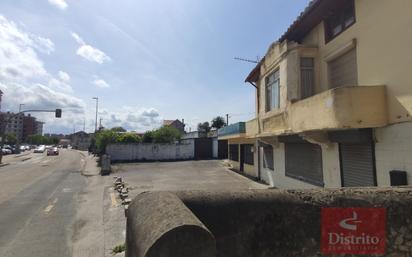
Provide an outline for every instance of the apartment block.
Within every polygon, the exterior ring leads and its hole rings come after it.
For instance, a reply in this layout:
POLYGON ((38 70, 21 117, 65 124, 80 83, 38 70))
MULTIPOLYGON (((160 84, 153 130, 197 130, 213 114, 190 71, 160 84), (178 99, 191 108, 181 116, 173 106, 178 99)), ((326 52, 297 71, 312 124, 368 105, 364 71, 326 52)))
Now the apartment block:
POLYGON ((241 133, 228 133, 221 136, 229 138, 229 147, 238 157, 239 169, 249 169, 248 173, 277 188, 350 187, 403 185, 412 183, 412 91, 408 70, 412 65, 409 48, 412 43, 412 0, 314 0, 309 5, 278 40, 270 45, 265 56, 249 74, 245 80, 256 88, 256 118, 246 123, 241 133), (254 157, 253 173, 242 161, 242 151, 250 151, 254 157), (243 150, 239 147, 246 142, 250 146, 243 150), (231 142, 238 142, 238 148, 231 146, 231 142))

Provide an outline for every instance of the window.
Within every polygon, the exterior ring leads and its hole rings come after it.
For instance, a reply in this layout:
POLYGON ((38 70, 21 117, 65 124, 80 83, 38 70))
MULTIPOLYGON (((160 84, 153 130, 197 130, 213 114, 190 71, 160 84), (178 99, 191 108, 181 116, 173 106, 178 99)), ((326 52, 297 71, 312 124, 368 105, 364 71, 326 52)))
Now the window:
POLYGON ((273 109, 279 108, 279 70, 277 70, 266 77, 266 84, 265 88, 266 100, 266 110, 267 112, 273 109))
POLYGON ((272 170, 274 170, 273 150, 273 147, 270 145, 265 145, 263 148, 263 167, 272 170))
POLYGON ((309 97, 313 95, 314 87, 314 58, 302 58, 300 59, 301 79, 301 99, 303 99, 309 97))
POLYGON ((341 8, 330 16, 330 17, 325 20, 325 39, 326 43, 328 42, 337 36, 348 28, 355 23, 355 14, 354 1, 350 0, 347 5, 346 5, 342 8, 341 8))
POLYGON ((253 148, 254 148, 253 144, 245 144, 244 147, 244 162, 245 164, 254 165, 254 159, 253 148))
POLYGON ((229 159, 233 161, 239 161, 239 146, 236 144, 230 144, 229 147, 229 159))

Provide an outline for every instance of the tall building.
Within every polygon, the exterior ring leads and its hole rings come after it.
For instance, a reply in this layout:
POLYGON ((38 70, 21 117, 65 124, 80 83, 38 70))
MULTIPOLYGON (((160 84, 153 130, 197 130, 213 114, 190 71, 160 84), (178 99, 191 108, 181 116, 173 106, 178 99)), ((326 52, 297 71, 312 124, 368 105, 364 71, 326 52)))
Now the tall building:
POLYGON ((5 112, 7 113, 2 113, 2 118, 5 123, 5 134, 14 134, 19 142, 22 142, 23 138, 23 119, 24 115, 20 114, 16 115, 16 114, 9 112, 5 112))
POLYGON ((43 135, 43 128, 44 122, 38 121, 36 121, 35 124, 35 131, 34 131, 35 133, 33 134, 38 135, 43 135))
POLYGON ((29 113, 28 115, 23 117, 23 141, 25 141, 26 140, 28 136, 36 134, 36 118, 31 116, 29 113))

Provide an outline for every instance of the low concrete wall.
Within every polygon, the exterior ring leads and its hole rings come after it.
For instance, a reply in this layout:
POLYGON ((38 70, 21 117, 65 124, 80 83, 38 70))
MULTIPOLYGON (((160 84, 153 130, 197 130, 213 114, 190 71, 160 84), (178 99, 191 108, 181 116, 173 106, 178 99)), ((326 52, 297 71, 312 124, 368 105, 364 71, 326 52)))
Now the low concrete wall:
POLYGON ((106 153, 111 156, 111 161, 146 161, 179 160, 194 159, 194 140, 184 140, 184 142, 176 144, 160 144, 150 143, 128 144, 109 144, 106 148, 106 153))
MULTIPOLYGON (((386 227, 387 247, 385 256, 405 256, 412 251, 412 217, 412 188, 399 188, 397 189, 347 189, 329 190, 325 189, 303 190, 256 190, 220 192, 205 192, 197 191, 177 192, 176 194, 179 198, 213 235, 216 241, 217 256, 233 257, 292 256, 320 256, 321 218, 321 208, 326 207, 379 207, 386 208, 387 218, 386 227)), ((135 213, 144 212, 146 205, 140 205, 136 203, 129 208, 135 213)), ((148 231, 154 233, 162 227, 154 224, 148 231)), ((135 216, 128 214, 128 224, 135 218, 135 216)), ((128 233, 136 233, 131 226, 127 226, 128 233)), ((128 249, 133 250, 137 245, 127 244, 128 249)), ((168 220, 173 221, 175 216, 163 216, 168 220)), ((166 205, 161 208, 173 209, 173 206, 166 205)), ((137 198, 145 198, 144 195, 137 198)), ((149 213, 143 215, 154 215, 149 213)))

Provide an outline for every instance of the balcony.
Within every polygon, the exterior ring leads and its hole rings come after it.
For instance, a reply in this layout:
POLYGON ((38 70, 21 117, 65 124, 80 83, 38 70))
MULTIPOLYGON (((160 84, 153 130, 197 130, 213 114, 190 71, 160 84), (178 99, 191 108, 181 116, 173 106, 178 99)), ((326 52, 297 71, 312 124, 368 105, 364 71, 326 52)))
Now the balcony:
POLYGON ((388 118, 385 86, 350 86, 331 89, 308 98, 299 101, 289 105, 284 112, 277 113, 268 117, 261 117, 262 129, 260 136, 271 135, 279 135, 287 133, 299 133, 308 131, 325 130, 351 129, 381 127, 388 124, 388 118))
POLYGON ((233 138, 244 137, 246 132, 246 129, 245 122, 240 122, 218 129, 218 138, 221 139, 228 139, 233 138))
POLYGON ((246 123, 246 137, 249 138, 254 138, 258 135, 259 131, 258 117, 254 119, 247 122, 246 123))

